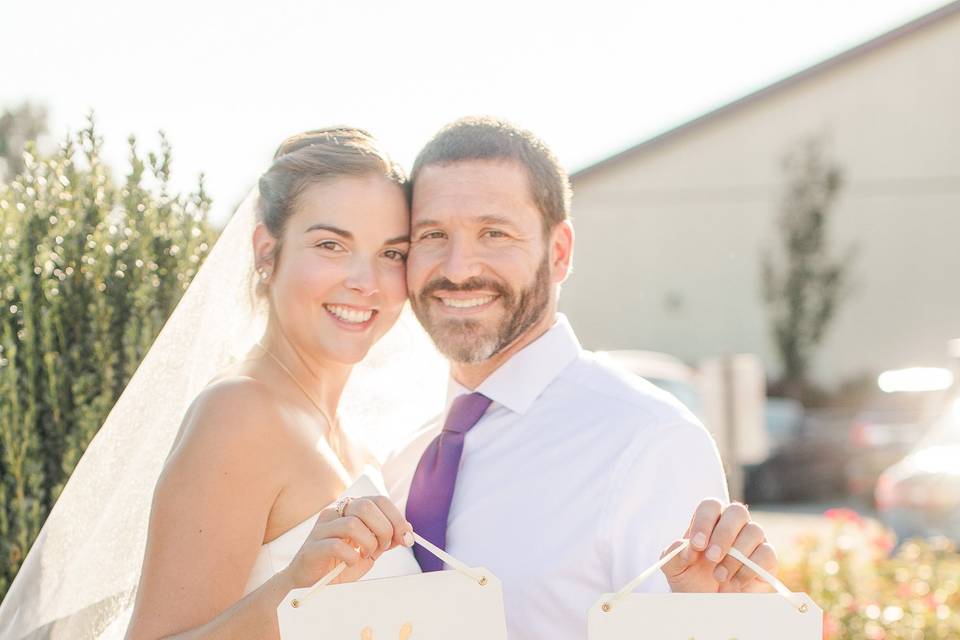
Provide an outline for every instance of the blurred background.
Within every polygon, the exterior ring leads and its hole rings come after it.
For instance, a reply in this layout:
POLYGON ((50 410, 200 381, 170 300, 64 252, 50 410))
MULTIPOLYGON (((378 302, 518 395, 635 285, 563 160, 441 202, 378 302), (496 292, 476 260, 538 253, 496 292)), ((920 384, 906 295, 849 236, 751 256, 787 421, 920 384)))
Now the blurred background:
POLYGON ((560 300, 585 346, 673 392, 699 415, 719 443, 733 495, 748 502, 778 548, 787 584, 811 594, 827 610, 826 638, 958 638, 960 634, 960 297, 960 58, 960 2, 908 0, 675 2, 560 6, 555 3, 305 3, 283 0, 261 5, 171 2, 147 6, 102 0, 0 5, 5 48, 0 104, 0 594, 4 593, 71 471, 231 214, 266 166, 278 142, 293 132, 341 122, 368 127, 407 168, 423 143, 444 123, 468 113, 501 115, 541 135, 571 172, 577 245, 573 272, 560 300))

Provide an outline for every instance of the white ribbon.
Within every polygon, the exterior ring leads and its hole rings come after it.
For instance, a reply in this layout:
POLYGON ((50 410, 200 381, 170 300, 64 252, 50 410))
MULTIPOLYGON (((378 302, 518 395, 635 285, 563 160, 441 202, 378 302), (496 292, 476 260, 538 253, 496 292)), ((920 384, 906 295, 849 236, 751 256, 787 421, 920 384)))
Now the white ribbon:
MULTIPOLYGON (((448 565, 468 576, 482 586, 486 584, 486 577, 482 575, 414 532, 414 540, 448 565)), ((310 591, 298 600, 298 604, 308 599, 323 587, 328 585, 346 569, 346 564, 341 561, 327 574, 314 584, 310 591)))
MULTIPOLYGON (((792 592, 779 580, 747 557, 737 549, 731 548, 728 554, 746 566, 777 591, 782 596, 790 602, 801 613, 805 613, 809 606, 796 594, 792 592)), ((666 555, 615 594, 606 604, 612 606, 615 602, 633 591, 652 575, 689 546, 689 539, 684 539, 681 544, 666 555)))

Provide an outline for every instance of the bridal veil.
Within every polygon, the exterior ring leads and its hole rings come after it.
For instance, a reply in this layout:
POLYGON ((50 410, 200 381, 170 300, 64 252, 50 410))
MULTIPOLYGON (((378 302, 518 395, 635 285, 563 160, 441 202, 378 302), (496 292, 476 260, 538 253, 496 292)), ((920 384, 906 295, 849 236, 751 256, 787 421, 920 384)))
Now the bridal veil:
MULTIPOLYGON (((134 601, 145 545, 153 490, 184 414, 193 399, 220 370, 249 351, 266 323, 252 293, 253 255, 251 239, 256 220, 257 193, 255 188, 231 219, 200 270, 77 465, 0 606, 0 636, 6 640, 65 638, 72 640, 123 638, 134 601)), ((408 433, 442 410, 447 380, 447 366, 408 308, 394 327, 355 368, 340 403, 341 422, 381 455, 398 436, 408 433)))

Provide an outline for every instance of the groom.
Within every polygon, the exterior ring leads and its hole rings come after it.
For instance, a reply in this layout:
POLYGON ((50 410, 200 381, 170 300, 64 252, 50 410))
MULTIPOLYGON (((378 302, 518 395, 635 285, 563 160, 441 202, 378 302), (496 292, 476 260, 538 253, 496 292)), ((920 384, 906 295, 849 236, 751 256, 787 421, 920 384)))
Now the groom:
MULTIPOLYGON (((574 242, 568 177, 550 150, 530 133, 495 119, 465 118, 446 126, 421 151, 412 170, 412 219, 408 274, 409 296, 417 317, 452 364, 447 413, 423 429, 384 465, 389 489, 417 531, 467 564, 488 566, 503 582, 510 640, 585 639, 587 611, 602 593, 617 591, 653 563, 679 538, 690 538, 693 547, 680 554, 642 587, 649 591, 754 591, 762 588, 755 576, 726 554, 733 545, 771 572, 777 557, 743 505, 728 503, 725 479, 714 442, 697 419, 671 396, 582 349, 567 318, 557 312, 560 285, 570 272, 574 242)), ((618 314, 618 299, 596 299, 596 314, 618 314)), ((424 570, 441 569, 441 563, 418 546, 416 552, 424 570)))

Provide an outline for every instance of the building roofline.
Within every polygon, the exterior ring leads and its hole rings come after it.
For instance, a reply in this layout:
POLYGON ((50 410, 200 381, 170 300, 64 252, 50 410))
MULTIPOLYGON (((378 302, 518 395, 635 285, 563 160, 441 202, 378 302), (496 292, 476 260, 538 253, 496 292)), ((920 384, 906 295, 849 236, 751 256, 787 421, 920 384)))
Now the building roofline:
POLYGON ((569 176, 572 182, 642 152, 647 151, 689 131, 795 85, 887 46, 903 38, 937 23, 946 18, 960 12, 960 0, 954 1, 889 31, 804 69, 655 136, 576 171, 569 176))

